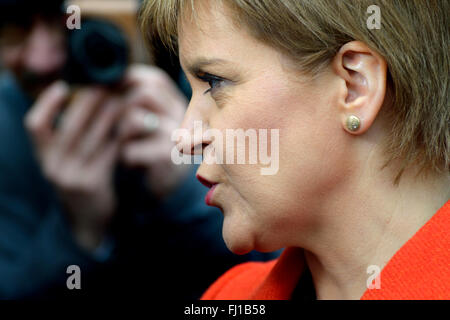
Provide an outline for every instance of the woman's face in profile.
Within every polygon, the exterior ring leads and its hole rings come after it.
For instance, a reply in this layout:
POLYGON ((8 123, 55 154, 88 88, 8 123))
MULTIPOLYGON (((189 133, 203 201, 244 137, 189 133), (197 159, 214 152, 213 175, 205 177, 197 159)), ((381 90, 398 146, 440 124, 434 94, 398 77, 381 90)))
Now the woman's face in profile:
MULTIPOLYGON (((271 128, 279 131, 279 154, 268 155, 279 158, 278 172, 271 175, 262 175, 260 169, 267 167, 258 160, 258 164, 249 164, 249 139, 245 140, 246 162, 242 164, 209 164, 203 163, 198 170, 198 175, 217 184, 210 200, 211 204, 220 207, 224 214, 223 235, 228 247, 235 253, 245 253, 255 249, 261 251, 270 251, 293 245, 293 239, 305 238, 325 220, 317 215, 318 209, 327 206, 326 194, 341 183, 352 166, 336 106, 338 81, 329 69, 313 80, 293 69, 290 61, 278 51, 254 39, 242 28, 236 27, 223 13, 227 11, 221 5, 204 2, 197 7, 197 21, 191 20, 188 12, 179 22, 179 51, 181 63, 194 92, 182 127, 192 130, 195 121, 201 121, 204 129, 219 129, 225 138, 226 129, 254 130, 260 137, 259 129, 268 129, 268 150, 271 151, 271 128)), ((208 152, 217 153, 221 145, 216 141, 202 141, 208 152)), ((236 156, 237 150, 232 150, 236 156)))

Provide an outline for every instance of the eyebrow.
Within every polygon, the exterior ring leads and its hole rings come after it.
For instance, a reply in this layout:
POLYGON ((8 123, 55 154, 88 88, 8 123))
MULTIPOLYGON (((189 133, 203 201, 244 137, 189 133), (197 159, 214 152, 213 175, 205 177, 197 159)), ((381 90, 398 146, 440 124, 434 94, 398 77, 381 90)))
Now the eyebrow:
POLYGON ((195 75, 202 71, 204 67, 214 65, 225 65, 231 63, 225 60, 216 58, 212 59, 204 58, 205 57, 201 57, 196 59, 185 67, 190 74, 195 75))

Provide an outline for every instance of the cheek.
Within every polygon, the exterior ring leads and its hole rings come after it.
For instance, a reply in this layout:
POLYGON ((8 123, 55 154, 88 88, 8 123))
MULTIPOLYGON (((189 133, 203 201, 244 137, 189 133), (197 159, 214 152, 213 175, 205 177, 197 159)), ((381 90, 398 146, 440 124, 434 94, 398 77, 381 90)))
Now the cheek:
MULTIPOLYGON (((285 88, 273 83, 267 83, 267 85, 252 89, 246 88, 235 93, 229 98, 224 106, 211 121, 211 126, 225 132, 225 129, 241 129, 245 131, 251 130, 255 132, 257 139, 257 154, 258 164, 249 164, 248 155, 251 149, 248 138, 245 146, 246 164, 226 164, 222 166, 226 172, 231 186, 236 192, 237 197, 235 205, 246 209, 245 215, 258 217, 267 216, 265 212, 275 212, 274 208, 279 208, 286 203, 284 187, 290 174, 289 167, 291 166, 290 159, 283 156, 284 146, 291 143, 289 135, 292 131, 296 132, 295 125, 292 120, 293 113, 301 114, 295 105, 295 97, 285 88), (271 163, 261 164, 260 152, 262 146, 259 139, 262 130, 266 132, 266 147, 262 152, 271 163), (262 175, 261 168, 280 170, 275 175, 262 175), (272 141, 277 145, 278 149, 272 145, 272 141), (278 133, 278 137, 274 134, 273 129, 278 133)), ((262 223, 268 222, 264 218, 262 223)), ((226 152, 226 146, 223 152, 226 152)))
POLYGON ((225 105, 220 110, 217 115, 211 123, 211 126, 222 131, 224 138, 224 145, 223 154, 225 155, 227 151, 234 154, 234 162, 237 163, 238 151, 245 154, 245 164, 225 164, 224 168, 235 180, 237 186, 241 189, 249 185, 253 188, 260 186, 263 180, 270 183, 270 177, 261 175, 261 168, 268 168, 270 164, 261 164, 261 155, 273 162, 275 157, 279 160, 279 152, 275 154, 271 155, 272 145, 272 141, 277 144, 279 151, 280 140, 281 133, 286 125, 285 111, 280 112, 280 109, 286 108, 287 103, 280 103, 280 96, 284 96, 276 91, 271 87, 271 96, 268 95, 268 88, 260 88, 252 90, 244 88, 233 94, 233 97, 228 98, 225 105), (234 139, 234 148, 226 144, 226 129, 242 130, 242 132, 251 134, 253 139, 246 137, 244 150, 236 148, 238 139, 234 139), (257 164, 250 164, 250 153, 252 153, 257 160, 257 164), (262 149, 261 141, 265 147, 262 149), (254 141, 251 145, 250 141, 254 141))
POLYGON ((286 124, 285 129, 280 136, 280 168, 277 183, 279 193, 283 198, 283 208, 287 208, 287 213, 295 212, 297 217, 301 214, 300 223, 311 224, 311 219, 316 219, 315 214, 323 204, 327 194, 339 186, 351 168, 345 146, 345 133, 341 127, 338 114, 329 110, 332 103, 327 97, 322 98, 317 95, 316 99, 308 100, 297 105, 301 112, 293 112, 286 124))
MULTIPOLYGON (((280 225, 285 221, 292 222, 287 218, 294 212, 305 211, 316 206, 316 199, 328 189, 336 185, 341 178, 338 172, 346 172, 341 166, 346 156, 344 149, 339 147, 342 143, 340 123, 336 113, 328 111, 332 98, 321 93, 305 89, 301 92, 290 90, 283 87, 271 84, 249 92, 254 94, 243 93, 239 94, 236 99, 230 99, 227 104, 220 112, 220 123, 212 124, 221 129, 229 128, 246 130, 251 129, 268 129, 268 140, 267 151, 271 151, 270 129, 279 129, 279 169, 276 175, 261 176, 260 168, 268 165, 226 165, 225 169, 231 176, 233 183, 244 196, 256 212, 268 211, 281 208, 286 210, 287 216, 278 215, 280 225)), ((249 148, 247 143, 246 150, 248 155, 249 148)))
MULTIPOLYGON (((220 109, 215 123, 210 123, 213 127, 223 129, 229 128, 254 129, 279 129, 279 171, 274 175, 261 175, 260 169, 263 165, 223 165, 233 189, 223 201, 228 203, 224 236, 228 239, 241 239, 244 244, 247 236, 258 240, 254 244, 260 251, 276 249, 291 245, 288 240, 297 238, 298 234, 289 234, 290 230, 297 232, 307 231, 315 224, 319 207, 323 204, 324 196, 339 185, 345 174, 346 153, 343 147, 343 136, 338 115, 330 111, 334 97, 309 90, 291 90, 275 85, 270 85, 247 91, 255 94, 243 92, 227 102, 224 108, 220 109)), ((272 150, 269 139, 268 150, 272 150)))

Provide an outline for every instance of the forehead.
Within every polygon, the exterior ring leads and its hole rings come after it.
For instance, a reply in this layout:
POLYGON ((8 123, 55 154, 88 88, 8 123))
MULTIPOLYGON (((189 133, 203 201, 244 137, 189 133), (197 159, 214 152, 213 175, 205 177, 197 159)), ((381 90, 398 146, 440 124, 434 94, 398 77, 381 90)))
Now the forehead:
MULTIPOLYGON (((232 17, 235 13, 220 1, 201 0, 195 2, 195 12, 190 8, 186 8, 180 17, 178 25, 178 39, 179 55, 181 64, 184 69, 188 70, 199 61, 204 60, 222 60, 227 62, 226 64, 248 72, 266 69, 270 66, 280 65, 281 61, 284 60, 281 53, 268 45, 261 42, 249 34, 244 26, 238 26, 232 17)), ((223 63, 221 67, 226 67, 223 63)))
POLYGON ((184 7, 184 8, 180 15, 178 25, 178 33, 179 47, 185 49, 190 49, 192 46, 201 44, 206 40, 212 40, 218 37, 222 38, 230 36, 230 31, 234 28, 231 22, 224 12, 225 8, 221 1, 197 1, 193 9, 188 6, 184 7))
POLYGON ((242 48, 248 46, 248 44, 256 41, 245 32, 236 27, 229 15, 233 13, 220 1, 202 1, 195 1, 195 12, 190 8, 185 8, 180 17, 178 25, 178 42, 180 59, 182 63, 190 61, 198 56, 209 57, 220 57, 224 59, 237 54, 242 48))

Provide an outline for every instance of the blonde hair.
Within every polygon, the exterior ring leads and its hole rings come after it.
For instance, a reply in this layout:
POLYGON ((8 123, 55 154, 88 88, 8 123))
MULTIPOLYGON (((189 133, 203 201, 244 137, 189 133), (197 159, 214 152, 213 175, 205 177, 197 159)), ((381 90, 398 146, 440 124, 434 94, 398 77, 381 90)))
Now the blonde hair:
MULTIPOLYGON (((449 25, 450 0, 348 0, 344 1, 326 0, 221 0, 231 11, 230 17, 237 24, 245 27, 253 37, 283 52, 295 61, 302 70, 310 74, 317 74, 328 64, 345 43, 355 40, 361 41, 384 57, 388 65, 388 83, 394 103, 385 110, 391 128, 385 143, 387 159, 386 165, 394 160, 400 160, 400 171, 395 180, 397 184, 403 171, 409 166, 417 166, 422 170, 448 174, 450 167, 450 139, 449 76, 450 72, 449 53, 450 34, 449 25), (381 29, 368 30, 367 23, 368 16, 367 10, 370 5, 378 5, 381 13, 381 29)), ((176 49, 179 13, 184 13, 186 4, 195 13, 195 0, 146 0, 141 11, 141 28, 149 41, 161 41, 172 49, 176 49)))

